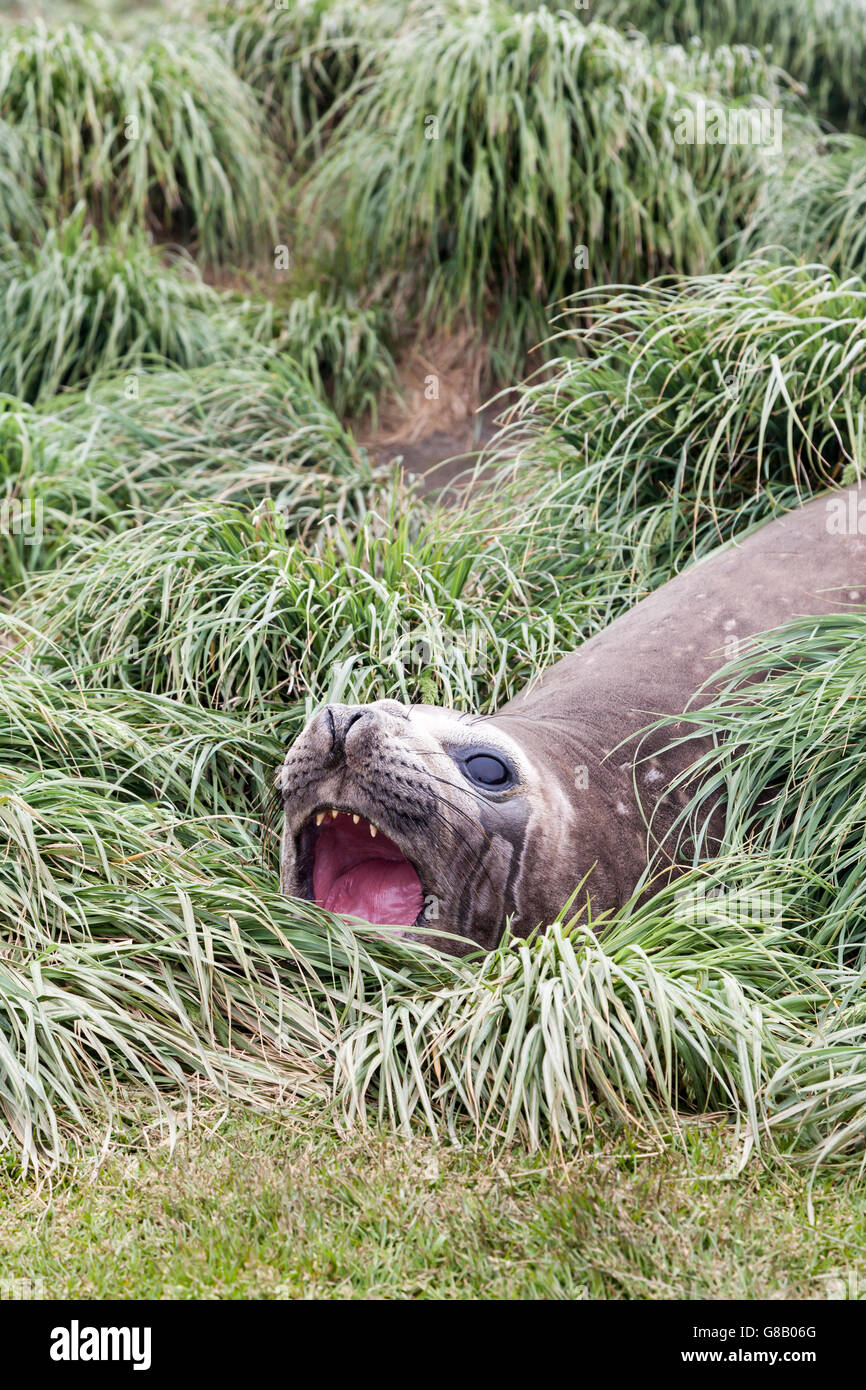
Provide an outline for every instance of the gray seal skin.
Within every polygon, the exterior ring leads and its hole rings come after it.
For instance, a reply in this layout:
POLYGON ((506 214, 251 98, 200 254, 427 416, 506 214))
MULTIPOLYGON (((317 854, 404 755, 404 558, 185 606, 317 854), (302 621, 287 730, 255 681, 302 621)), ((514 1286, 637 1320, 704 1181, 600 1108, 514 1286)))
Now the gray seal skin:
POLYGON ((317 712, 290 749, 276 781, 284 804, 280 890, 365 920, 394 924, 410 937, 422 926, 461 938, 436 942, 458 954, 495 947, 506 924, 520 936, 552 921, 575 892, 570 911, 593 916, 626 902, 648 866, 648 816, 655 845, 670 829, 690 790, 664 795, 706 745, 699 739, 670 748, 686 723, 645 734, 653 719, 678 715, 710 695, 694 696, 731 655, 731 639, 745 639, 796 618, 837 612, 866 598, 866 487, 823 495, 695 563, 560 661, 491 717, 385 700, 362 706, 330 705, 317 712))

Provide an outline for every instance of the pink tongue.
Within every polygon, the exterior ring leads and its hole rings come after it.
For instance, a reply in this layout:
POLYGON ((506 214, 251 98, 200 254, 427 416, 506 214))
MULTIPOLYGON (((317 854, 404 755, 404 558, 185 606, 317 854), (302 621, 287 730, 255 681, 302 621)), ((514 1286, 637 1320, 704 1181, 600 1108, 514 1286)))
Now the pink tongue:
POLYGON ((375 925, 411 925, 416 919, 424 902, 417 874, 410 863, 381 859, 371 859, 357 864, 337 877, 329 889, 322 905, 334 913, 356 917, 375 925))

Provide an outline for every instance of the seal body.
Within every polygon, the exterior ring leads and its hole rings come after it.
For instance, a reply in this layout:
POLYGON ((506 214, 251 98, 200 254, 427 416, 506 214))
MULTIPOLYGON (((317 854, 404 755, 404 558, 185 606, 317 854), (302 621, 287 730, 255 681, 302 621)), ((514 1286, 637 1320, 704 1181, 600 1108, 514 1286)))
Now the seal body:
POLYGON ((571 898, 571 910, 593 916, 626 902, 646 870, 649 857, 664 841, 691 790, 681 777, 706 745, 699 739, 676 743, 686 724, 646 731, 656 719, 675 717, 711 697, 713 674, 738 652, 738 642, 799 617, 831 613, 866 601, 866 541, 865 490, 851 489, 816 499, 695 563, 550 669, 489 718, 385 700, 359 707, 329 706, 316 715, 289 751, 277 780, 284 800, 281 889, 367 921, 390 923, 409 933, 433 926, 457 951, 495 946, 507 922, 515 933, 526 934, 554 919, 571 898))

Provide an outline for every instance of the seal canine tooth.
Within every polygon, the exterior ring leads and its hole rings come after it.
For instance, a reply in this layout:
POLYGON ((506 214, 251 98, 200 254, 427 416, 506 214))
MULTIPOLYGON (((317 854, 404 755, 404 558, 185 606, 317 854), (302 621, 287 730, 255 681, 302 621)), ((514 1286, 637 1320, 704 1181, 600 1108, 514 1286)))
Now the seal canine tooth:
POLYGON ((320 826, 324 820, 327 813, 323 811, 316 814, 316 825, 320 826))
MULTIPOLYGON (((841 613, 866 590, 866 538, 857 523, 866 511, 866 483, 830 491, 737 537, 735 542, 689 564, 680 573, 548 669, 497 712, 465 722, 468 712, 382 700, 359 706, 334 706, 338 729, 361 710, 366 714, 364 748, 348 759, 334 743, 334 714, 316 713, 288 751, 281 774, 287 832, 295 823, 295 807, 303 795, 323 796, 337 768, 347 803, 378 789, 406 854, 434 905, 442 948, 458 953, 496 947, 507 920, 515 936, 529 936, 571 902, 569 913, 586 921, 623 906, 639 884, 643 895, 657 890, 693 860, 695 846, 672 835, 682 803, 668 787, 693 788, 690 769, 713 740, 700 731, 672 743, 675 722, 717 696, 717 673, 733 654, 730 645, 798 619, 841 613), (498 790, 497 762, 511 775, 506 797, 498 790)), ((309 892, 309 873, 292 833, 282 836, 280 891, 301 898, 309 892)), ((699 858, 711 859, 722 841, 724 814, 708 819, 699 858)), ((395 900, 402 897, 404 869, 388 855, 376 872, 393 879, 395 900)))

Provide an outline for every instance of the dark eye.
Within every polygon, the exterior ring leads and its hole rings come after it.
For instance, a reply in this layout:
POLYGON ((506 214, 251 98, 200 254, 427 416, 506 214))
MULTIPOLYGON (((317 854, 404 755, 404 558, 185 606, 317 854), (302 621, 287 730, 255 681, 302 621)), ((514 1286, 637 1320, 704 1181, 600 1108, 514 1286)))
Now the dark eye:
POLYGON ((463 764, 464 771, 470 779, 480 785, 500 787, 512 780, 511 770, 507 764, 498 757, 488 753, 477 753, 466 758, 463 764))

